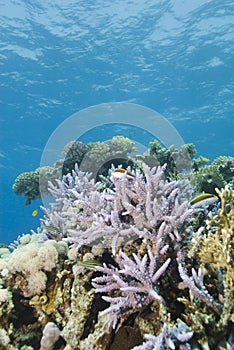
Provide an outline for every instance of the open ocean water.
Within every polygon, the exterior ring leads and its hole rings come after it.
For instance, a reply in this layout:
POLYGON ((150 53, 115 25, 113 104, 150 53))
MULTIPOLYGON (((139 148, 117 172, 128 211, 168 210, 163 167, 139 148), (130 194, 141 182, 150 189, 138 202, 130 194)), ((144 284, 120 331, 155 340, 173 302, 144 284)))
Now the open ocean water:
MULTIPOLYGON (((20 234, 29 232, 30 228, 37 229, 40 215, 32 217, 32 211, 39 208, 40 201, 35 201, 29 206, 24 205, 25 199, 14 194, 11 187, 15 179, 20 173, 33 170, 39 166, 43 150, 49 137, 58 126, 72 114, 90 106, 113 102, 128 102, 145 106, 158 112, 172 124, 186 143, 194 143, 199 154, 212 160, 219 155, 234 155, 233 77, 234 65, 233 49, 234 45, 234 16, 232 0, 115 0, 57 0, 53 1, 21 0, 0 0, 0 63, 1 85, 0 96, 1 144, 0 148, 1 204, 0 242, 10 243, 20 234)), ((92 134, 93 140, 100 140, 98 132, 92 134)))

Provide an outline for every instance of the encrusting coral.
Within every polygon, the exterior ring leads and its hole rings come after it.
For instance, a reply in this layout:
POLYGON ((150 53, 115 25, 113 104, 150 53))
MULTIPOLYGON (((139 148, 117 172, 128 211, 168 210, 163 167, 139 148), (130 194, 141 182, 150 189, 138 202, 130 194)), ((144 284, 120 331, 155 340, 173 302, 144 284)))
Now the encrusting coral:
POLYGON ((26 346, 36 349, 45 348, 65 349, 116 350, 121 345, 122 350, 154 350, 158 349, 203 350, 230 350, 234 343, 233 324, 233 296, 234 196, 231 186, 217 190, 221 205, 210 207, 212 214, 207 215, 207 208, 194 209, 190 204, 194 188, 188 180, 170 180, 166 165, 151 168, 141 163, 140 170, 128 169, 117 176, 115 171, 111 170, 107 185, 100 190, 100 185, 88 174, 79 170, 77 166, 71 173, 50 184, 50 191, 56 200, 50 208, 44 209, 45 214, 37 233, 30 236, 22 236, 12 248, 14 252, 3 252, 0 261, 0 315, 1 319, 0 344, 8 350, 22 349, 26 346), (56 325, 57 335, 45 346, 46 334, 41 331, 48 325, 56 325), (204 219, 199 229, 194 229, 194 217, 203 212, 204 219))

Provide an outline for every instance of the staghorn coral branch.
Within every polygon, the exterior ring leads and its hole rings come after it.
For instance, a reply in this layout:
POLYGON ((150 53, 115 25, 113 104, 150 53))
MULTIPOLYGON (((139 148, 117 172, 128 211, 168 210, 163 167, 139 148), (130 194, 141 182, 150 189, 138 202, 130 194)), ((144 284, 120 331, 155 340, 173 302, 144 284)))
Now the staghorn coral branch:
POLYGON ((190 290, 191 293, 200 300, 207 304, 210 307, 217 313, 221 313, 221 305, 213 299, 213 298, 209 293, 205 287, 203 283, 202 275, 201 270, 198 271, 198 275, 194 269, 192 271, 192 277, 189 277, 187 269, 185 263, 185 259, 182 250, 180 246, 181 237, 179 235, 177 238, 178 231, 176 235, 174 231, 174 234, 168 233, 173 243, 174 249, 176 253, 177 257, 176 259, 180 276, 184 283, 190 290))
POLYGON ((170 329, 165 322, 159 335, 155 336, 151 334, 145 334, 146 342, 139 346, 135 346, 132 350, 154 350, 169 349, 173 350, 179 348, 177 349, 192 350, 188 342, 193 336, 193 332, 189 331, 188 326, 183 323, 179 323, 174 327, 170 329))
MULTIPOLYGON (((58 180, 56 185, 51 184, 50 191, 57 199, 50 212, 45 212, 45 218, 43 223, 45 227, 53 226, 61 233, 58 239, 62 238, 78 248, 84 245, 92 245, 98 240, 104 242, 110 242, 112 253, 116 254, 118 245, 130 239, 143 238, 153 242, 155 252, 163 254, 168 249, 163 246, 169 232, 173 231, 178 238, 183 227, 189 223, 192 212, 188 207, 188 201, 184 200, 190 189, 186 182, 176 181, 169 182, 163 179, 165 166, 151 169, 143 163, 144 174, 136 171, 133 178, 129 179, 127 175, 122 178, 113 178, 113 188, 101 192, 97 191, 99 184, 90 179, 91 175, 81 172, 76 165, 75 170, 63 177, 62 181, 58 180)), ((45 234, 51 237, 49 232, 44 228, 45 234)))
MULTIPOLYGON (((197 273, 195 276, 195 280, 194 278, 189 276, 186 269, 179 260, 180 259, 177 259, 178 263, 178 268, 180 275, 180 276, 184 283, 190 290, 193 295, 205 303, 210 307, 217 313, 220 313, 222 309, 220 304, 214 300, 205 287, 198 278, 197 273), (196 285, 196 282, 198 282, 198 285, 196 285)), ((193 272, 193 276, 194 276, 195 272, 195 269, 193 272)))
POLYGON ((107 293, 112 292, 112 296, 110 297, 103 296, 103 299, 111 303, 110 307, 103 311, 102 315, 107 313, 111 315, 109 324, 115 329, 116 321, 116 317, 122 319, 127 314, 133 312, 144 305, 148 305, 153 300, 163 302, 163 298, 159 295, 156 287, 156 283, 169 266, 171 260, 169 257, 158 269, 156 265, 156 258, 150 250, 141 260, 134 253, 131 258, 121 251, 117 254, 116 258, 119 268, 112 266, 108 267, 106 264, 95 267, 98 271, 103 273, 103 276, 97 277, 91 281, 96 293, 107 293))

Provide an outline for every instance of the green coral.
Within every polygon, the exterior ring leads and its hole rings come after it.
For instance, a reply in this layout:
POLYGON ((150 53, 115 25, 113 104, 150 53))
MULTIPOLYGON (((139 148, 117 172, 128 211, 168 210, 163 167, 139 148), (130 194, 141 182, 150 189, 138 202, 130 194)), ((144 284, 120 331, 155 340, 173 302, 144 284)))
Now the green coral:
POLYGON ((61 154, 64 158, 64 160, 61 160, 55 163, 55 168, 59 167, 59 166, 61 162, 62 168, 62 173, 63 175, 68 173, 71 172, 75 165, 76 164, 80 165, 86 153, 90 151, 91 150, 93 146, 91 143, 87 144, 80 142, 74 141, 70 141, 64 148, 64 149, 61 154))
POLYGON ((135 158, 138 160, 142 161, 151 167, 161 165, 167 164, 167 167, 165 173, 168 178, 177 178, 178 174, 185 171, 191 171, 193 166, 193 161, 194 157, 197 152, 193 144, 186 144, 182 145, 179 149, 176 149, 174 145, 171 145, 168 149, 162 146, 159 141, 155 140, 155 141, 149 143, 149 149, 142 155, 137 155, 135 158))
POLYGON ((106 176, 112 164, 113 164, 117 167, 120 163, 125 169, 129 165, 133 163, 129 157, 130 153, 134 152, 136 150, 133 142, 127 138, 120 136, 115 136, 110 140, 103 142, 97 142, 93 144, 91 149, 85 156, 82 162, 81 167, 82 170, 89 172, 91 171, 96 176, 96 180, 98 179, 98 175, 104 175, 106 176))
POLYGON ((25 172, 21 174, 17 177, 13 186, 13 190, 16 195, 25 195, 26 199, 25 205, 29 205, 31 202, 33 200, 41 198, 48 193, 48 181, 54 182, 59 176, 59 169, 47 166, 46 166, 35 169, 35 171, 25 172))
POLYGON ((40 175, 38 170, 34 170, 36 171, 25 172, 21 174, 17 177, 13 186, 13 190, 15 194, 19 195, 23 194, 26 198, 26 200, 25 204, 27 205, 31 203, 31 200, 34 200, 40 198, 39 183, 39 177, 40 175))
POLYGON ((228 182, 230 187, 231 185, 233 189, 234 187, 234 158, 232 157, 224 156, 220 156, 214 160, 212 165, 217 168, 220 173, 223 177, 224 180, 227 185, 228 182))
POLYGON ((215 188, 220 188, 218 189, 224 188, 227 183, 230 187, 234 188, 234 158, 225 156, 220 156, 213 161, 210 165, 206 165, 206 159, 201 158, 194 161, 195 162, 194 171, 192 174, 192 183, 196 188, 197 192, 202 192, 216 194, 215 188))
POLYGON ((211 161, 207 158, 202 156, 200 156, 196 159, 194 159, 193 164, 193 169, 194 171, 198 171, 201 168, 208 164, 211 161))
POLYGON ((149 149, 141 155, 130 155, 136 151, 134 142, 122 136, 115 136, 110 140, 85 144, 77 141, 72 141, 67 144, 61 154, 64 158, 57 161, 52 167, 48 166, 40 167, 33 171, 22 173, 16 179, 13 188, 16 195, 25 195, 26 199, 25 205, 30 204, 32 200, 41 198, 48 193, 48 181, 54 182, 71 171, 77 163, 82 171, 92 172, 96 180, 99 180, 99 175, 107 176, 108 171, 113 163, 116 167, 121 164, 123 168, 127 168, 129 165, 140 170, 142 161, 150 166, 150 167, 167 164, 165 174, 169 179, 177 178, 183 173, 187 172, 191 173, 192 182, 195 187, 197 192, 205 192, 215 194, 215 187, 222 188, 228 183, 234 189, 234 158, 223 156, 217 157, 211 165, 207 165, 210 161, 206 158, 201 156, 195 159, 196 149, 193 144, 184 144, 178 150, 172 144, 168 149, 162 146, 158 140, 149 143, 149 149))
POLYGON ((48 193, 48 181, 53 182, 70 172, 74 168, 76 163, 84 171, 93 172, 97 181, 98 175, 102 174, 106 175, 109 168, 112 163, 118 166, 121 162, 124 168, 133 163, 128 155, 136 150, 135 149, 134 142, 122 136, 116 136, 107 141, 84 144, 82 142, 72 141, 67 144, 62 152, 63 159, 57 160, 53 166, 46 166, 40 167, 33 171, 23 173, 18 176, 15 181, 12 188, 16 195, 24 195, 26 198, 26 205, 30 204, 32 200, 41 198, 48 193))
POLYGON ((223 188, 225 185, 225 181, 222 175, 217 168, 212 165, 211 165, 200 169, 198 172, 194 172, 192 175, 192 182, 195 187, 197 192, 200 193, 204 192, 207 193, 216 194, 215 188, 223 188))

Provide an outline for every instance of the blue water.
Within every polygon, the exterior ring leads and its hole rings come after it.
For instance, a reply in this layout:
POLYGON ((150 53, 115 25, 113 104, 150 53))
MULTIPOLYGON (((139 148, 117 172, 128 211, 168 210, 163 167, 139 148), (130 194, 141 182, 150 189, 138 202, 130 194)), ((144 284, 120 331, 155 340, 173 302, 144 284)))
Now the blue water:
POLYGON ((40 202, 36 201, 29 206, 24 206, 24 198, 15 196, 11 188, 17 175, 23 172, 33 170, 39 166, 42 152, 49 137, 58 126, 72 114, 90 106, 104 103, 125 101, 142 105, 155 110, 165 117, 177 130, 185 142, 194 142, 199 153, 211 159, 221 155, 234 156, 233 77, 233 38, 233 26, 234 20, 232 0, 160 0, 115 0, 86 0, 82 1, 70 0, 42 1, 30 0, 0 0, 0 13, 1 29, 0 33, 1 105, 0 117, 1 121, 0 173, 1 179, 1 213, 0 242, 9 243, 20 234, 29 232, 30 228, 36 229, 39 223, 39 215, 33 218, 30 213, 39 207, 40 202))

